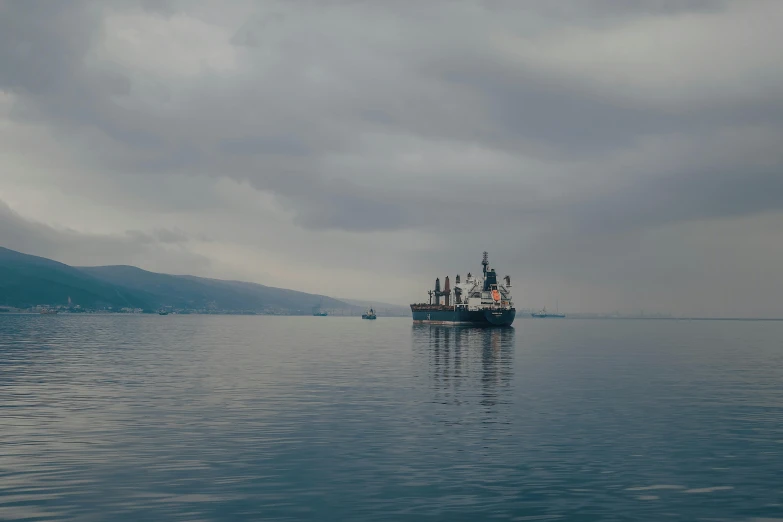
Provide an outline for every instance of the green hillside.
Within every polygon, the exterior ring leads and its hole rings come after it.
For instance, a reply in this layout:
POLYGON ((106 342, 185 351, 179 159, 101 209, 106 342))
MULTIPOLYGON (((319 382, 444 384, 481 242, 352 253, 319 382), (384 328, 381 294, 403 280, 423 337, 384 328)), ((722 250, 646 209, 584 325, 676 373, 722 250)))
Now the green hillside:
POLYGON ((9 306, 19 308, 26 308, 38 305, 66 306, 70 299, 72 304, 90 308, 121 307, 144 308, 151 306, 150 296, 94 278, 80 270, 61 263, 44 258, 24 254, 0 247, 0 306, 9 306))
POLYGON ((40 305, 65 306, 70 302, 83 308, 100 309, 140 308, 150 310, 164 308, 232 312, 265 312, 310 314, 314 306, 320 305, 323 309, 358 310, 356 306, 332 298, 290 290, 236 281, 226 281, 189 276, 154 273, 130 266, 73 267, 45 258, 24 254, 0 247, 0 307, 28 308, 40 305))
POLYGON ((354 309, 354 306, 332 298, 284 289, 243 282, 218 280, 189 276, 171 275, 151 272, 130 266, 102 266, 100 267, 79 267, 85 274, 113 285, 135 289, 153 296, 157 305, 164 308, 211 309, 230 311, 251 311, 280 310, 290 312, 310 313, 313 306, 320 304, 324 308, 354 309))

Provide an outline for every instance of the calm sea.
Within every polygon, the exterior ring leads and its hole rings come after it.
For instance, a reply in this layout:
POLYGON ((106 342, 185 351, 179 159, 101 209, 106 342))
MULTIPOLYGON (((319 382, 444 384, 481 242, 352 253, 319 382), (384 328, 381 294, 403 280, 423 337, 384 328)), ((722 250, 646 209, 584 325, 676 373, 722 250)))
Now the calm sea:
POLYGON ((783 520, 783 322, 555 320, 521 319, 509 330, 485 330, 413 325, 410 319, 381 318, 373 322, 356 318, 169 316, 0 316, 0 520, 218 520, 393 521, 562 520, 783 520))

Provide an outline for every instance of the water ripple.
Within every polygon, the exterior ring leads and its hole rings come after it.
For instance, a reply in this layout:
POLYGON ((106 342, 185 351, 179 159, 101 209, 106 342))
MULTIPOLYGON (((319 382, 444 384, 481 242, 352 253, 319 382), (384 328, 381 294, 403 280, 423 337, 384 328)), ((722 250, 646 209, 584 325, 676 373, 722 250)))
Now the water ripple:
POLYGON ((629 321, 518 321, 514 329, 490 330, 413 325, 406 319, 379 319, 169 316, 0 316, 0 520, 466 520, 783 520, 779 482, 783 431, 783 325, 776 323, 629 321))

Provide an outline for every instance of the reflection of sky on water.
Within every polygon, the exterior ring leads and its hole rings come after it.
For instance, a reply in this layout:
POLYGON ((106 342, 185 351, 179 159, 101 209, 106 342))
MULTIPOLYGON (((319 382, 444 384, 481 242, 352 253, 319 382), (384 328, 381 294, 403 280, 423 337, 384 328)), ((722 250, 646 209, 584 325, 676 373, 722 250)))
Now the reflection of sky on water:
POLYGON ((720 513, 731 519, 783 518, 776 489, 781 451, 781 324, 755 324, 607 321, 519 321, 514 330, 412 325, 404 319, 214 317, 44 317, 0 316, 0 519, 227 520, 462 520, 550 518, 605 520, 697 520, 720 513))

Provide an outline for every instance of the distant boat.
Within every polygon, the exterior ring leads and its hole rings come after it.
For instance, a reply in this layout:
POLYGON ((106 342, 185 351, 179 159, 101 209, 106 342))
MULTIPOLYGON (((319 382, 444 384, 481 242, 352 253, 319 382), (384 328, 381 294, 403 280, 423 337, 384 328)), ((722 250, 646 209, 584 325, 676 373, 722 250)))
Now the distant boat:
POLYGON ((159 315, 164 316, 169 314, 169 312, 167 311, 162 310, 158 312, 159 315))
POLYGON ((49 309, 42 309, 40 312, 40 314, 45 315, 54 315, 58 314, 58 311, 57 310, 49 309))
POLYGON ((362 314, 362 319, 375 320, 377 317, 375 312, 371 307, 367 313, 362 314))
POLYGON ((565 314, 560 313, 556 311, 557 312, 548 312, 545 307, 538 312, 531 313, 531 316, 535 318, 566 318, 565 314))
POLYGON ((328 316, 328 313, 324 311, 320 311, 323 304, 323 300, 322 298, 318 305, 313 306, 312 313, 313 316, 317 316, 321 317, 328 316))

